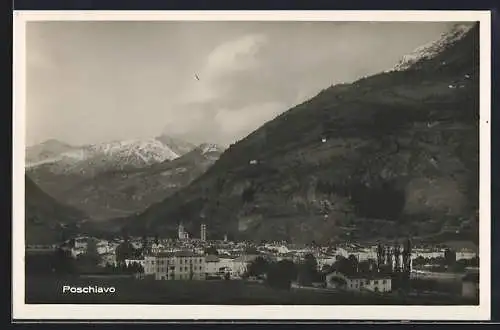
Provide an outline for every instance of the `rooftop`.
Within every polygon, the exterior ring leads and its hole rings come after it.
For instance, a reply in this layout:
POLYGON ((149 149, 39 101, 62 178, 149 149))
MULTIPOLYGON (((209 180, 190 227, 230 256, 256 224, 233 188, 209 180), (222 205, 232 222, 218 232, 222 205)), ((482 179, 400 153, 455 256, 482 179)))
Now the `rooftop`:
POLYGON ((217 262, 221 259, 217 256, 215 255, 209 255, 205 257, 205 261, 208 262, 217 262))
POLYGON ((203 255, 195 253, 191 251, 177 251, 175 252, 162 252, 155 254, 155 256, 160 257, 200 257, 203 255))

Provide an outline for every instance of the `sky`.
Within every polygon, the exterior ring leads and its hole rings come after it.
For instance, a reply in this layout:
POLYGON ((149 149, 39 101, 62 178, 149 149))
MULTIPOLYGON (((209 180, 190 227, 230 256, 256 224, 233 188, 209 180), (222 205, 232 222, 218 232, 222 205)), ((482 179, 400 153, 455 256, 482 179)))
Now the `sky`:
POLYGON ((218 143, 226 146, 243 138, 266 122, 292 107, 312 97, 325 88, 338 83, 351 82, 363 76, 377 73, 391 68, 404 56, 419 46, 435 39, 453 24, 449 22, 192 22, 183 21, 157 22, 54 21, 50 22, 28 22, 26 30, 26 144, 33 145, 52 138, 75 145, 130 139, 150 138, 164 134, 194 143, 218 143))

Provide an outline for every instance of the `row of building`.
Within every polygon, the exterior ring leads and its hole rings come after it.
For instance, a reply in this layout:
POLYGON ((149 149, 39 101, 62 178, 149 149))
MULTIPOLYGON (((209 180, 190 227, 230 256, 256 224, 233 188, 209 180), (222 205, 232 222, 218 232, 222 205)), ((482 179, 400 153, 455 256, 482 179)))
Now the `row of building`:
POLYGON ((243 274, 247 271, 249 264, 259 255, 242 255, 235 257, 221 257, 213 255, 205 255, 189 251, 175 251, 173 252, 162 252, 145 256, 143 259, 128 259, 124 261, 128 266, 135 263, 140 264, 144 269, 144 275, 153 277, 158 280, 203 280, 212 278, 222 278, 226 277, 233 278, 241 278, 243 274))

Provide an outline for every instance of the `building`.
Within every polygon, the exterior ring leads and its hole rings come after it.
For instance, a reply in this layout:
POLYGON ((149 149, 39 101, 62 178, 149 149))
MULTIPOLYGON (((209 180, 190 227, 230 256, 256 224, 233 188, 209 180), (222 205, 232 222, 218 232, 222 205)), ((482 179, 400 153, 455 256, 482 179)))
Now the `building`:
POLYGON ((189 238, 189 234, 186 231, 182 223, 180 223, 178 227, 178 236, 179 240, 184 240, 189 238))
POLYGON ((154 275, 155 279, 160 280, 205 280, 205 260, 204 256, 188 251, 179 251, 177 252, 164 252, 148 256, 145 257, 144 268, 146 275, 154 275))
POLYGON ((111 253, 113 252, 110 246, 107 241, 99 241, 96 246, 97 252, 99 254, 111 253))
POLYGON ((378 273, 370 273, 364 274, 360 273, 348 276, 338 272, 334 272, 327 275, 325 279, 327 288, 334 289, 339 289, 353 291, 389 292, 392 290, 392 284, 391 277, 382 275, 378 273))
POLYGON ((150 250, 152 254, 156 254, 161 253, 165 251, 165 246, 163 244, 159 243, 153 243, 150 248, 150 250))
POLYGON ((86 251, 86 247, 81 247, 81 246, 77 248, 71 248, 71 254, 73 258, 77 258, 80 255, 85 253, 86 251))
POLYGON ((467 260, 476 258, 478 256, 477 252, 465 249, 463 249, 461 250, 456 252, 456 260, 466 259, 467 260))
POLYGON ((100 255, 100 266, 104 266, 103 267, 108 265, 115 266, 117 265, 116 255, 114 253, 108 252, 109 253, 104 253, 100 255))
POLYGON ((232 276, 236 277, 240 277, 247 272, 249 264, 252 262, 260 255, 247 255, 245 254, 232 259, 232 265, 230 265, 230 267, 232 271, 232 276))
POLYGON ((220 258, 217 256, 213 255, 209 255, 205 257, 205 274, 207 278, 218 276, 219 273, 225 268, 221 266, 220 258))
POLYGON ((140 264, 144 269, 146 264, 146 263, 145 259, 125 259, 125 263, 127 267, 133 264, 140 264))
POLYGON ((336 257, 334 256, 323 256, 316 258, 317 262, 317 270, 320 271, 326 266, 332 266, 336 261, 336 257))
POLYGON ((202 241, 206 241, 206 226, 205 224, 201 224, 201 239, 202 241))
POLYGON ((74 248, 77 249, 86 249, 88 244, 88 241, 86 237, 79 237, 74 240, 74 248))
POLYGON ((479 296, 479 273, 470 273, 466 275, 465 275, 463 279, 462 280, 462 296, 466 298, 473 298, 477 299, 479 296))

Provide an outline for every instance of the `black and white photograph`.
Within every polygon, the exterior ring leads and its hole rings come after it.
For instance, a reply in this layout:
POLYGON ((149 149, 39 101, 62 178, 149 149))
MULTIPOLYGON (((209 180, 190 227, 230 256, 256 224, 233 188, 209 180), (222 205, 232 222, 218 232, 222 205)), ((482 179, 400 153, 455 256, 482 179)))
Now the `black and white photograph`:
POLYGON ((276 16, 255 14, 159 14, 27 13, 14 13, 14 203, 14 311, 27 318, 227 318, 353 319, 358 318, 483 319, 489 317, 490 286, 490 223, 489 170, 490 24, 488 12, 388 13, 368 12, 347 16, 295 12, 276 16))

